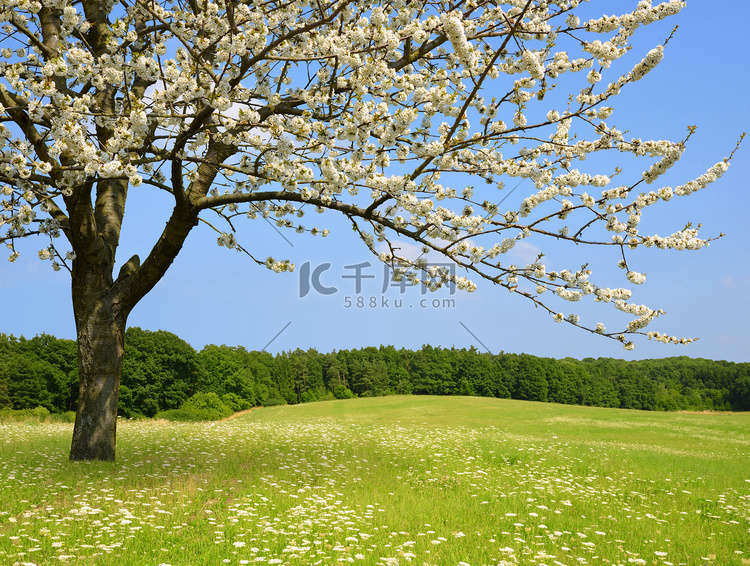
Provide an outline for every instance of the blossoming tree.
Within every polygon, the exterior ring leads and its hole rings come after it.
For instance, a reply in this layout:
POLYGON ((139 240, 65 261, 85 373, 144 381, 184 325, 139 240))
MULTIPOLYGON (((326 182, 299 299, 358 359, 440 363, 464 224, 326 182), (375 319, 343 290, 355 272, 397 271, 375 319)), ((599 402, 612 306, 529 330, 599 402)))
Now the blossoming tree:
POLYGON ((730 161, 725 158, 700 177, 675 188, 657 185, 660 176, 681 157, 686 142, 633 140, 609 123, 613 99, 661 62, 665 46, 654 47, 633 67, 616 70, 639 28, 680 12, 685 2, 634 2, 630 13, 582 21, 577 15, 581 0, 288 0, 0 0, 2 27, 0 70, 0 237, 16 260, 18 240, 33 235, 45 239, 39 257, 70 273, 79 353, 80 392, 70 458, 114 460, 116 419, 125 327, 129 313, 166 273, 192 229, 202 220, 218 231, 218 244, 239 250, 274 271, 292 271, 292 262, 259 258, 234 237, 237 219, 273 218, 278 226, 325 236, 327 232, 300 219, 331 210, 347 218, 360 239, 401 277, 436 287, 450 280, 471 292, 473 278, 485 278, 529 300, 555 318, 632 346, 631 335, 642 334, 670 343, 686 340, 643 330, 661 311, 629 302, 631 290, 596 285, 589 268, 548 271, 540 258, 528 265, 509 265, 502 255, 524 238, 611 247, 629 283, 642 284, 644 276, 629 268, 627 251, 642 246, 697 250, 707 243, 691 225, 667 237, 641 234, 638 224, 651 205, 700 190, 723 174, 730 161), (130 191, 164 191, 174 200, 171 215, 147 257, 115 262, 121 227, 130 191), (614 332, 555 311, 545 299, 553 296, 574 302, 587 297, 633 315, 630 324, 614 332), (636 175, 582 167, 587 156, 611 152, 645 157, 636 175), (456 274, 430 267, 425 260, 400 257, 394 239, 408 239, 455 262, 462 269, 456 274), (518 179, 534 189, 512 207, 500 205, 518 179))

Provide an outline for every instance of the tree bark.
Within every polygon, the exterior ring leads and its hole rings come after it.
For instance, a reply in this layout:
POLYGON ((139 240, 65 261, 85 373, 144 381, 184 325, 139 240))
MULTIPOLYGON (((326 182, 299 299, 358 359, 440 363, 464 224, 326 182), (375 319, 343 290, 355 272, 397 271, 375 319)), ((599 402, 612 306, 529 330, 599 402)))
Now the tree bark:
POLYGON ((79 360, 79 396, 70 454, 70 461, 88 460, 115 461, 115 452, 118 398, 124 348, 124 334, 127 317, 122 314, 110 290, 73 300, 77 329, 77 340, 79 360))
MULTIPOLYGON (((119 226, 124 206, 100 213, 98 219, 92 218, 91 208, 82 197, 79 202, 71 202, 71 209, 77 210, 74 244, 78 256, 74 260, 71 274, 74 315, 76 322, 79 363, 79 396, 70 454, 70 461, 87 460, 114 461, 119 390, 124 352, 124 337, 128 315, 143 296, 149 292, 163 276, 178 254, 186 238, 197 222, 197 214, 186 205, 178 203, 162 234, 144 263, 135 255, 122 266, 116 280, 112 275, 114 253, 119 237, 119 226), (118 220, 113 229, 112 217, 118 220)), ((103 199, 98 199, 97 210, 104 209, 103 199)))

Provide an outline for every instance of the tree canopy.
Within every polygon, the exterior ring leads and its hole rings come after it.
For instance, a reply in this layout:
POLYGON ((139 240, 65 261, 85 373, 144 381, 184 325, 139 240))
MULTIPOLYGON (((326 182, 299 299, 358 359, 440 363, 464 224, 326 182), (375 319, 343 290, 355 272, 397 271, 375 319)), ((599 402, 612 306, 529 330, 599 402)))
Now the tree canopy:
MULTIPOLYGON (((618 65, 639 29, 679 13, 686 3, 674 0, 655 5, 643 0, 629 13, 581 21, 578 0, 357 1, 153 0, 2 0, 3 31, 0 68, 0 140, 1 240, 10 248, 10 261, 17 259, 16 241, 32 235, 45 238, 39 257, 70 273, 79 352, 80 396, 71 459, 114 459, 114 436, 126 323, 131 310, 162 278, 199 221, 216 229, 218 245, 236 249, 272 271, 294 270, 292 260, 263 257, 263 244, 237 241, 234 227, 239 220, 272 219, 280 227, 325 237, 325 218, 313 219, 317 213, 340 213, 370 250, 394 269, 394 277, 436 288, 450 281, 470 292, 477 277, 492 281, 563 321, 634 347, 633 335, 682 344, 691 340, 644 329, 663 311, 630 301, 630 288, 600 286, 585 259, 562 270, 547 269, 542 254, 527 266, 506 263, 502 255, 528 237, 544 250, 547 239, 578 246, 608 246, 629 287, 646 280, 629 262, 629 251, 641 246, 696 251, 709 242, 692 224, 668 236, 640 232, 642 217, 675 197, 684 197, 716 181, 728 168, 731 154, 694 179, 676 187, 660 186, 659 179, 682 156, 692 129, 679 141, 636 139, 612 120, 615 97, 651 72, 662 60, 670 35, 627 70, 618 65), (118 262, 116 256, 129 190, 165 192, 174 204, 150 253, 118 262), (585 298, 609 305, 633 318, 623 328, 611 329, 559 310, 557 299, 574 303, 585 298), (457 271, 429 265, 425 257, 407 258, 393 242, 404 238, 457 264, 457 271), (609 153, 641 159, 632 172, 588 158, 609 153), (534 189, 515 205, 503 208, 503 200, 521 179, 534 189)), ((369 365, 373 384, 382 381, 383 367, 369 365)))

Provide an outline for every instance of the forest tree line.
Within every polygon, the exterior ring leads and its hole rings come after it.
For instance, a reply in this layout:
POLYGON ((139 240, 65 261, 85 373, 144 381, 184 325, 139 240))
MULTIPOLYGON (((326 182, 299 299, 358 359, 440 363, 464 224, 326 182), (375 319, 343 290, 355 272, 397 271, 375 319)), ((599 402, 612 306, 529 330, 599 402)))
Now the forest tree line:
MULTIPOLYGON (((392 394, 471 395, 558 403, 647 410, 750 410, 750 364, 681 357, 635 361, 608 358, 562 359, 542 358, 524 354, 488 354, 472 349, 444 349, 425 346, 415 351, 386 346, 321 353, 314 349, 283 352, 275 355, 236 347, 209 345, 198 351, 177 336, 165 331, 149 331, 131 326, 125 335, 125 352, 120 391, 119 415, 130 418, 153 417, 159 412, 178 409, 197 393, 214 394, 234 411, 253 407, 300 403, 327 399, 387 395, 392 394)), ((0 333, 0 408, 19 410, 43 407, 56 414, 75 410, 78 391, 78 370, 76 342, 43 334, 27 340, 0 333)))

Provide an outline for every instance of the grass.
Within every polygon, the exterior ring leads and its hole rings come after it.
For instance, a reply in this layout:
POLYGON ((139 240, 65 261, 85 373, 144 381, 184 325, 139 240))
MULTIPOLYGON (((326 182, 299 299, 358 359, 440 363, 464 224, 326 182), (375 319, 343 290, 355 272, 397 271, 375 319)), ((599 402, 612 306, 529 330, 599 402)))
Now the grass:
POLYGON ((114 463, 68 463, 70 423, 0 422, 0 565, 50 564, 156 566, 194 566, 228 564, 404 564, 433 565, 583 564, 750 565, 750 414, 649 413, 476 398, 436 397, 385 397, 256 409, 229 421, 214 423, 123 422, 118 429, 118 461, 114 463))

